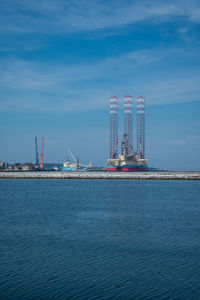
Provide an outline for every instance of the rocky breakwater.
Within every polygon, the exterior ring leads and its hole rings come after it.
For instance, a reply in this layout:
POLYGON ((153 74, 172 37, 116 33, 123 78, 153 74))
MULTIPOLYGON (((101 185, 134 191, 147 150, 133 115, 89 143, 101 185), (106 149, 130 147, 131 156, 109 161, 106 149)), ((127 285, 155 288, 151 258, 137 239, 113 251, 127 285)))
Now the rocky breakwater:
POLYGON ((44 172, 0 172, 0 179, 6 178, 25 179, 113 179, 146 180, 200 180, 200 171, 182 172, 126 172, 128 173, 122 172, 44 172))

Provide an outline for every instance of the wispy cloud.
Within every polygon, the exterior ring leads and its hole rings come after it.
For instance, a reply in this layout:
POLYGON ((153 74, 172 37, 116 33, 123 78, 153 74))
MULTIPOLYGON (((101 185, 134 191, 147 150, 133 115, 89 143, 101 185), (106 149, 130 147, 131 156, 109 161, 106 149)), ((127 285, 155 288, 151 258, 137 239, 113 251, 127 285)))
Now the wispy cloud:
POLYGON ((200 143, 200 135, 189 135, 191 136, 186 136, 182 138, 176 138, 164 140, 163 142, 167 144, 178 145, 183 145, 195 143, 194 144, 200 143))
POLYGON ((121 73, 129 72, 133 67, 144 67, 151 63, 162 60, 170 55, 170 51, 162 50, 151 50, 147 49, 145 50, 129 52, 119 56, 102 59, 94 63, 90 62, 79 64, 75 64, 55 63, 51 62, 51 64, 43 62, 31 61, 11 58, 0 60, 0 85, 3 87, 9 87, 9 89, 30 90, 36 90, 49 89, 49 87, 57 87, 63 84, 69 84, 80 81, 91 80, 97 78, 110 77, 111 79, 121 73))
POLYGON ((156 61, 160 61, 161 60, 168 55, 167 51, 160 50, 158 51, 154 50, 154 51, 147 49, 148 50, 133 51, 125 55, 126 58, 134 61, 139 64, 148 63, 156 61))
POLYGON ((55 112, 64 112, 103 109, 107 107, 107 102, 110 95, 115 94, 121 98, 126 93, 132 93, 134 97, 142 94, 147 96, 147 104, 152 105, 181 102, 200 101, 197 97, 200 92, 199 82, 200 72, 193 70, 186 72, 179 71, 166 73, 162 70, 149 77, 149 72, 156 64, 165 66, 172 54, 178 56, 183 54, 182 49, 164 50, 157 50, 147 49, 139 51, 131 51, 120 56, 104 59, 94 63, 68 65, 63 63, 47 63, 9 59, 0 62, 0 78, 1 94, 0 101, 1 103, 0 110, 55 112))
POLYGON ((92 31, 98 29, 115 27, 143 21, 162 22, 175 17, 184 17, 191 22, 200 22, 200 6, 198 0, 172 0, 165 1, 163 0, 155 0, 149 1, 143 0, 133 1, 121 0, 111 1, 89 0, 74 0, 70 1, 58 0, 31 0, 27 1, 23 0, 2 0, 0 6, 1 28, 1 32, 19 32, 24 33, 29 32, 52 33, 70 33, 88 31, 92 31))
POLYGON ((14 41, 10 41, 5 44, 3 43, 0 44, 0 53, 2 53, 9 54, 10 52, 12 53, 14 52, 15 54, 25 52, 30 52, 40 50, 45 47, 43 43, 40 40, 40 43, 36 41, 29 42, 27 41, 18 41, 12 40, 14 41))

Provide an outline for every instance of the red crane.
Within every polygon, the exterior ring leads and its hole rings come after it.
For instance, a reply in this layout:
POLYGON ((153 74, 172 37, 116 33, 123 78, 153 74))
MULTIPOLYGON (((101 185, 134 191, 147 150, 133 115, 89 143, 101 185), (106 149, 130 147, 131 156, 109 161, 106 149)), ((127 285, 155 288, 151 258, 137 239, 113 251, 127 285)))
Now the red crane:
POLYGON ((42 170, 44 168, 43 161, 44 145, 44 135, 42 138, 42 149, 41 154, 40 167, 42 170))

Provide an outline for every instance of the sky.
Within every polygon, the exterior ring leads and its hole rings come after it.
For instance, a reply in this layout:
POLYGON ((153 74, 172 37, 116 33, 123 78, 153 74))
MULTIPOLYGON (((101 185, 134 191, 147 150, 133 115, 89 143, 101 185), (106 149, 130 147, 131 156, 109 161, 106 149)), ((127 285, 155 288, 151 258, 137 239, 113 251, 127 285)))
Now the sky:
MULTIPOLYGON (((66 147, 69 146, 74 154, 79 156, 81 162, 86 164, 92 161, 94 166, 106 166, 109 153, 109 98, 114 95, 119 97, 119 131, 121 140, 123 129, 123 97, 127 94, 132 95, 135 103, 138 95, 146 96, 146 156, 149 160, 149 166, 170 169, 200 169, 200 8, 200 0, 106 0, 0 0, 0 160, 11 163, 31 161, 35 163, 35 152, 34 137, 38 136, 39 150, 41 152, 41 138, 45 136, 44 162, 64 162, 68 156, 66 147)), ((134 116, 134 142, 136 139, 136 120, 134 116)))

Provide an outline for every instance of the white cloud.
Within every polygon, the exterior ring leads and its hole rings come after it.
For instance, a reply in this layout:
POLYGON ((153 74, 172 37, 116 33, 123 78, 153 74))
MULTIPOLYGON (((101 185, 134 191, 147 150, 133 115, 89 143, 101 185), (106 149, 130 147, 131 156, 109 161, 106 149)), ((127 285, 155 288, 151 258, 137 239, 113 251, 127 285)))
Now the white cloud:
POLYGON ((101 60, 95 63, 92 63, 68 65, 63 63, 50 63, 34 62, 17 59, 0 60, 0 85, 3 87, 9 87, 9 89, 34 90, 48 89, 50 87, 57 87, 62 84, 70 84, 73 82, 95 79, 95 78, 110 77, 114 76, 119 73, 129 71, 131 61, 135 66, 144 65, 155 61, 159 61, 166 57, 169 53, 166 51, 154 51, 146 49, 148 50, 135 51, 129 52, 117 57, 112 57, 101 60))
POLYGON ((200 8, 199 1, 195 0, 181 0, 172 0, 168 1, 160 0, 155 0, 149 1, 143 0, 133 1, 121 0, 111 1, 89 0, 74 0, 70 1, 58 0, 28 0, 5 0, 0 3, 1 19, 1 32, 22 32, 59 33, 70 33, 88 31, 92 31, 98 29, 111 28, 128 24, 145 21, 162 22, 172 18, 181 16, 192 22, 200 22, 200 8))
POLYGON ((154 62, 154 61, 158 61, 162 60, 166 55, 167 57, 167 51, 161 51, 163 50, 158 51, 146 50, 141 50, 139 51, 133 51, 127 54, 126 55, 127 58, 135 61, 135 62, 140 64, 154 62))
POLYGON ((169 139, 162 141, 164 143, 174 145, 183 145, 195 143, 196 145, 198 141, 199 143, 200 141, 200 135, 192 135, 190 136, 186 136, 182 138, 177 138, 169 139))
MULTIPOLYGON (((155 105, 159 104, 184 102, 199 101, 198 96, 200 92, 199 82, 200 72, 193 70, 185 72, 179 71, 166 73, 164 69, 149 76, 149 70, 153 69, 156 64, 167 63, 171 56, 176 55, 177 57, 184 54, 182 49, 155 50, 147 49, 139 51, 133 51, 117 57, 113 57, 94 63, 90 63, 78 65, 69 65, 62 63, 58 64, 54 63, 48 64, 46 63, 9 59, 0 62, 0 81, 1 91, 0 101, 1 103, 0 110, 28 111, 53 112, 104 109, 107 107, 107 102, 110 95, 114 94, 122 98, 124 94, 129 93, 136 97, 141 94, 147 97, 147 105, 155 105)), ((189 55, 187 49, 185 55, 189 55)))

